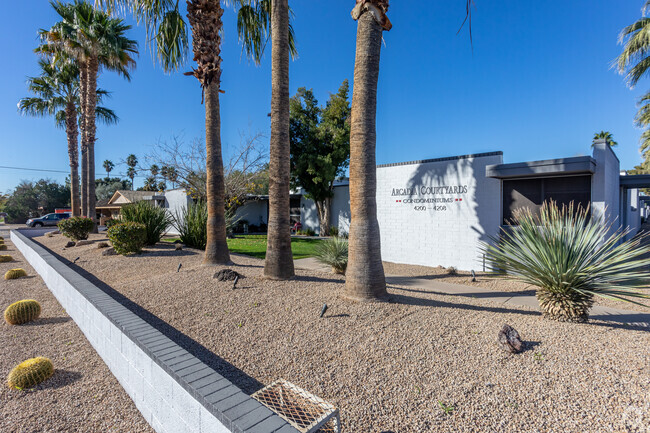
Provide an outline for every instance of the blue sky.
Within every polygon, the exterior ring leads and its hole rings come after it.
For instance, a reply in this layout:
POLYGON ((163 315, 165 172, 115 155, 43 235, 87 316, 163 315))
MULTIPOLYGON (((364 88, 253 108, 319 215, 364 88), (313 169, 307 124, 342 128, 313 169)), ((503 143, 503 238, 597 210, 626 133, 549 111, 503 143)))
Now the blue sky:
MULTIPOLYGON (((641 1, 591 0, 524 2, 517 0, 477 0, 473 15, 473 52, 466 31, 455 34, 465 15, 464 0, 417 2, 393 0, 389 14, 394 29, 384 35, 378 96, 377 131, 377 163, 385 163, 502 150, 506 162, 563 157, 589 153, 593 132, 609 129, 620 145, 616 150, 623 168, 631 168, 641 161, 638 149, 639 130, 632 125, 638 99, 650 83, 646 78, 634 91, 627 88, 622 77, 609 67, 621 49, 616 40, 621 29, 640 17, 641 1)), ((113 97, 106 102, 122 118, 118 126, 99 126, 96 151, 97 173, 102 175, 101 161, 108 158, 117 163, 133 152, 142 159, 156 142, 179 134, 187 140, 204 136, 204 113, 198 81, 181 73, 166 74, 153 62, 142 27, 135 27, 130 35, 140 42, 141 53, 131 83, 107 72, 100 77, 100 86, 113 92, 113 97)), ((66 171, 68 165, 65 132, 55 128, 52 118, 22 118, 15 107, 19 99, 26 95, 25 77, 37 73, 35 54, 37 28, 50 27, 57 19, 46 0, 11 2, 4 7, 6 20, 0 31, 5 48, 3 67, 0 71, 0 165, 66 171)), ((350 16, 353 0, 322 2, 292 0, 299 56, 291 65, 291 94, 300 86, 312 88, 322 104, 345 78, 353 80, 356 25, 350 16)), ((225 27, 223 51, 222 139, 225 153, 239 144, 241 132, 270 132, 270 50, 259 68, 242 58, 235 27, 235 14, 230 10, 224 15, 225 27)), ((20 180, 47 177, 63 182, 66 174, 0 169, 0 192, 10 191, 20 180)), ((125 172, 124 166, 118 166, 115 172, 125 172)), ((193 66, 189 61, 183 71, 193 66)))

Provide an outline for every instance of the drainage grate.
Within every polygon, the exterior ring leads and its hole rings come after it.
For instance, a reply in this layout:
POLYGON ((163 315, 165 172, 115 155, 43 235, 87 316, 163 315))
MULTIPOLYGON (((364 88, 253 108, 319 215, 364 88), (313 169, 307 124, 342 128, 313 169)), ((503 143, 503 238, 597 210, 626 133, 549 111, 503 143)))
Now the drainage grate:
POLYGON ((314 395, 307 392, 287 381, 280 379, 255 393, 251 396, 275 412, 294 427, 303 433, 340 433, 340 426, 339 411, 335 406, 314 395))

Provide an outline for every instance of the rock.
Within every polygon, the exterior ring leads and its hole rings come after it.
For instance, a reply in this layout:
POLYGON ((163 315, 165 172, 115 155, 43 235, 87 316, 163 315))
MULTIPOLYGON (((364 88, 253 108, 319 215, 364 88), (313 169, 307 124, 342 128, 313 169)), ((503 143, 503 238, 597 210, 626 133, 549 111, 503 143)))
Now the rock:
POLYGON ((183 244, 181 243, 176 243, 175 246, 175 250, 177 251, 181 251, 183 248, 183 244))
POLYGON ((108 256, 115 255, 117 254, 114 248, 111 247, 106 249, 102 252, 102 256, 108 256))
POLYGON ((97 244, 97 248, 99 249, 104 248, 108 248, 109 246, 110 245, 106 242, 100 242, 97 244))
POLYGON ((45 236, 49 238, 53 237, 54 235, 54 233, 52 232, 47 232, 45 236))
POLYGON ((68 241, 66 245, 64 246, 67 248, 73 247, 77 244, 73 241, 68 241))
POLYGON ((76 242, 76 246, 81 246, 88 245, 92 243, 92 241, 88 240, 80 240, 76 242))
POLYGON ((509 325, 505 324, 498 334, 498 341, 502 349, 509 352, 514 353, 519 353, 524 349, 524 344, 520 337, 518 332, 513 328, 509 325))
POLYGON ((219 281, 234 281, 237 277, 242 278, 243 276, 235 271, 231 269, 223 269, 214 274, 213 278, 217 279, 219 281))

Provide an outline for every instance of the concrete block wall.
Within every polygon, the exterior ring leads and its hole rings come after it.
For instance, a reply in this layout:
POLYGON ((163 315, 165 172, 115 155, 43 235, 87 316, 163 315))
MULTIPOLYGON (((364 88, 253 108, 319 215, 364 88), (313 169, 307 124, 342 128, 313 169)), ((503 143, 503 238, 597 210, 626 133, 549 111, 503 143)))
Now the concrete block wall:
POLYGON ((381 240, 381 250, 383 261, 430 266, 453 266, 463 270, 483 270, 482 255, 479 248, 481 241, 488 241, 488 235, 496 236, 499 232, 501 213, 501 182, 496 179, 486 178, 486 165, 502 163, 502 152, 488 153, 406 163, 377 166, 377 201, 381 240))
POLYGON ((246 394, 218 373, 80 275, 48 251, 17 230, 12 230, 11 240, 40 275, 59 302, 82 331, 154 430, 159 433, 297 433, 298 431, 267 408, 246 394))

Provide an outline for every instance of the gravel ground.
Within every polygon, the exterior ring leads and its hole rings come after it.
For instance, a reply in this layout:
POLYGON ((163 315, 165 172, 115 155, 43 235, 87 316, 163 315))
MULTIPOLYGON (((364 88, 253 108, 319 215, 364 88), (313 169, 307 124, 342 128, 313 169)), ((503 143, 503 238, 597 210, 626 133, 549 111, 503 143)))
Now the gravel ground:
POLYGON ((0 364, 4 385, 0 387, 0 431, 4 433, 65 432, 153 432, 133 403, 79 329, 66 313, 44 283, 9 240, 5 231, 4 236, 8 251, 1 254, 11 254, 16 261, 8 263, 0 263, 1 276, 10 268, 23 267, 30 277, 10 281, 0 280, 0 304, 3 310, 10 304, 19 300, 34 298, 42 304, 42 315, 37 321, 19 326, 10 326, 2 319, 0 334, 0 364), (21 391, 9 388, 6 384, 6 376, 15 365, 25 360, 37 356, 44 356, 52 359, 55 369, 54 376, 31 390, 21 391))
MULTIPOLYGON (((450 275, 445 267, 431 267, 412 265, 399 264, 388 262, 384 262, 384 268, 387 275, 404 276, 409 276, 426 279, 435 279, 444 282, 478 287, 501 292, 512 292, 522 294, 535 295, 535 287, 514 280, 510 278, 491 276, 481 272, 476 273, 477 281, 471 282, 471 272, 458 271, 456 275, 450 275)), ((595 299, 595 305, 645 312, 650 314, 650 300, 639 300, 649 306, 644 306, 626 302, 607 299, 597 296, 595 299)), ((644 291, 650 294, 650 289, 644 291)))
POLYGON ((220 267, 200 266, 201 252, 193 250, 173 251, 173 246, 160 244, 132 257, 104 256, 92 245, 62 249, 66 241, 62 236, 35 239, 70 261, 79 256, 78 270, 96 276, 99 284, 119 298, 123 295, 146 309, 122 300, 216 368, 249 394, 278 378, 284 378, 336 404, 341 409, 343 428, 348 432, 647 432, 650 424, 650 332, 599 322, 572 324, 550 322, 526 307, 508 307, 482 299, 456 298, 411 288, 389 287, 392 303, 351 304, 340 297, 344 278, 334 275, 299 270, 296 279, 285 283, 262 279, 263 261, 235 255, 233 269, 245 275, 234 291, 230 282, 218 282, 211 277, 220 267), (496 344, 496 335, 505 322, 515 327, 527 343, 527 351, 516 356, 503 352, 496 344), (323 320, 318 317, 324 302, 330 306, 323 320))

